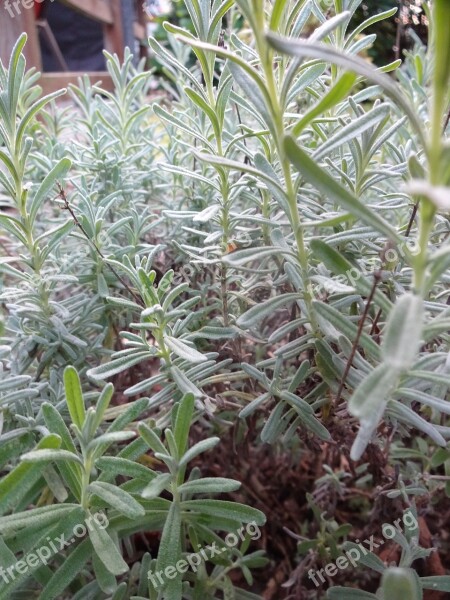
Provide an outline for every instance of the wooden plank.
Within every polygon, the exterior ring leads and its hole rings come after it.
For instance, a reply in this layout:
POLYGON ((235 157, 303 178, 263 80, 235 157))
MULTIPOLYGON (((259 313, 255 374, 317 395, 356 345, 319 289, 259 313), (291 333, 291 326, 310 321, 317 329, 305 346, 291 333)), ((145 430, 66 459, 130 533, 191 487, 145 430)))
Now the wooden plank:
POLYGON ((136 38, 137 39, 142 42, 146 39, 146 30, 145 26, 140 23, 136 21, 134 23, 134 34, 136 38))
POLYGON ((147 57, 148 37, 147 25, 148 21, 148 16, 144 9, 144 2, 138 1, 135 6, 136 8, 136 12, 135 16, 136 20, 135 27, 139 28, 135 32, 136 37, 139 41, 139 54, 140 54, 139 58, 147 57))
POLYGON ((38 30, 44 38, 51 49, 53 54, 57 61, 62 71, 70 71, 63 55, 56 39, 53 32, 48 24, 47 20, 43 19, 38 19, 36 23, 38 30))
POLYGON ((124 58, 124 34, 122 24, 122 13, 121 0, 109 0, 113 18, 113 25, 105 25, 104 31, 105 49, 111 53, 116 53, 118 56, 120 61, 122 62, 124 58))
POLYGON ((34 67, 41 71, 42 67, 41 55, 33 9, 26 9, 24 5, 18 4, 16 9, 11 3, 9 12, 4 5, 0 9, 0 58, 5 65, 8 64, 12 49, 15 43, 22 32, 26 32, 29 37, 24 49, 24 54, 27 61, 27 69, 34 67))
MULTIPOLYGON (((66 87, 70 84, 78 85, 78 79, 84 75, 79 72, 66 72, 62 73, 45 73, 38 82, 43 89, 43 94, 48 94, 66 87)), ((101 87, 109 91, 113 91, 114 87, 109 73, 105 71, 106 72, 92 72, 88 74, 92 84, 95 84, 101 82, 101 87)), ((68 96, 63 96, 59 99, 65 100, 68 96)))
POLYGON ((62 3, 76 11, 105 25, 114 25, 114 15, 111 6, 110 0, 60 0, 62 3))

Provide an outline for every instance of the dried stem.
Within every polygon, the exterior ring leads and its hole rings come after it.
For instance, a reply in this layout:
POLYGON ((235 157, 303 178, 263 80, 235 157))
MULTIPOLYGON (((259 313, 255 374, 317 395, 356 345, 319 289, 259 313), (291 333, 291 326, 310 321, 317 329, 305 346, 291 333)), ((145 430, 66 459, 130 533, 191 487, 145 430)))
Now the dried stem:
POLYGON ((129 293, 139 306, 144 306, 144 305, 141 299, 131 288, 111 264, 108 263, 106 258, 97 245, 89 236, 70 205, 63 187, 58 182, 59 196, 63 203, 63 208, 69 212, 75 224, 80 230, 91 245, 109 268, 114 275, 129 293))
POLYGON ((364 324, 368 315, 369 310, 373 300, 377 286, 381 278, 381 270, 374 271, 374 281, 367 301, 364 312, 360 320, 356 336, 342 377, 335 400, 335 406, 338 406, 346 380, 354 359, 361 335, 362 335, 364 324))

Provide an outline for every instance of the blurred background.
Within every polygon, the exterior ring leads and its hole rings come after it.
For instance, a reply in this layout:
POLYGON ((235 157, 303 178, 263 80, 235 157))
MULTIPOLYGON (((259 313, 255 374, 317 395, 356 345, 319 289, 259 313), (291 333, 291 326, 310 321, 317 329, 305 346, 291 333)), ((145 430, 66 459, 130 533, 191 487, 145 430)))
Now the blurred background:
MULTIPOLYGON (((7 61, 15 41, 23 30, 29 35, 27 64, 45 73, 42 83, 46 93, 76 81, 80 72, 92 74, 103 73, 102 80, 107 79, 103 49, 116 53, 121 59, 126 45, 132 49, 136 62, 143 58, 149 67, 157 67, 149 51, 147 39, 150 34, 163 42, 168 38, 162 24, 166 19, 188 29, 191 25, 188 13, 182 0, 24 0, 2 0, 3 6, 0 10, 0 59, 7 61)), ((412 44, 414 36, 418 36, 423 42, 427 42, 427 23, 421 0, 364 0, 353 18, 356 24, 370 16, 398 5, 400 11, 389 20, 380 22, 371 28, 371 33, 378 33, 377 40, 367 55, 378 65, 386 64, 402 56, 403 51, 412 44)), ((331 0, 321 0, 323 7, 332 6, 331 0)), ((224 22, 225 32, 228 25, 224 22)))

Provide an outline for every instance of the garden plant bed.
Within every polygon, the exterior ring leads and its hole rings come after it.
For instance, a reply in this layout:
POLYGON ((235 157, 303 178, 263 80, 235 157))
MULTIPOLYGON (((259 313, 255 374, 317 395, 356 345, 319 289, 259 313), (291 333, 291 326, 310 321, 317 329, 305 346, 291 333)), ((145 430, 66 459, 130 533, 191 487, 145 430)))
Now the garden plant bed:
POLYGON ((185 0, 192 30, 165 23, 166 41, 149 40, 158 75, 134 65, 129 50, 123 60, 105 52, 113 92, 83 76, 77 84, 43 98, 38 73, 25 67, 26 34, 19 37, 8 65, 0 67, 0 599, 81 600, 444 600, 450 596, 450 401, 449 213, 450 207, 449 85, 450 81, 450 4, 445 0, 422 4, 424 22, 429 23, 429 46, 417 39, 401 60, 376 68, 366 56, 374 41, 370 28, 395 14, 396 7, 353 25, 360 1, 268 0, 185 0))

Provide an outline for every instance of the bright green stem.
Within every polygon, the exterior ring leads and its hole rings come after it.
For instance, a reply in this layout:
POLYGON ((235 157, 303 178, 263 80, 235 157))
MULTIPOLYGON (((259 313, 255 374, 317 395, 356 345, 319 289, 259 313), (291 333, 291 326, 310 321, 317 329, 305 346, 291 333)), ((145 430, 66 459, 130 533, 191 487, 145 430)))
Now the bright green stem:
POLYGON ((431 121, 431 134, 428 152, 430 179, 431 185, 439 185, 443 144, 442 127, 444 113, 447 107, 449 96, 450 70, 450 0, 433 0, 433 44, 434 52, 433 99, 431 121))
POLYGON ((89 457, 85 457, 82 476, 81 493, 81 506, 86 509, 88 508, 88 501, 89 497, 88 492, 88 488, 90 481, 90 475, 92 468, 92 462, 89 457))
POLYGON ((154 331, 154 336, 158 346, 160 350, 161 356, 164 360, 169 369, 171 365, 170 351, 167 347, 164 341, 163 326, 159 329, 154 331))
POLYGON ((427 198, 422 197, 418 200, 419 204, 420 225, 419 226, 419 252, 413 263, 414 271, 414 288, 417 293, 423 295, 426 269, 428 258, 428 244, 430 236, 434 226, 435 208, 427 198))
POLYGON ((297 195, 292 177, 290 162, 284 151, 284 144, 285 132, 283 114, 283 108, 281 104, 273 66, 273 52, 265 41, 264 34, 265 25, 263 11, 261 8, 257 15, 259 26, 255 32, 256 44, 261 59, 267 86, 272 103, 272 115, 275 121, 277 150, 283 171, 290 214, 288 216, 292 226, 297 248, 297 254, 303 281, 303 294, 311 326, 316 337, 320 337, 320 332, 312 303, 311 288, 308 265, 308 254, 304 239, 304 235, 297 204, 297 195))
MULTIPOLYGON (((429 183, 433 186, 441 185, 441 169, 443 154, 443 143, 442 126, 444 113, 447 107, 449 94, 450 72, 450 0, 435 0, 433 4, 433 18, 432 25, 434 57, 433 89, 431 113, 430 134, 428 149, 429 183)), ((414 262, 414 285, 417 293, 423 293, 425 274, 428 258, 428 246, 429 238, 434 226, 436 209, 429 199, 421 197, 420 203, 419 244, 420 251, 414 262)))
MULTIPOLYGON (((218 169, 221 185, 222 206, 221 215, 222 239, 222 245, 225 252, 229 240, 230 228, 230 202, 229 198, 230 192, 230 186, 227 172, 223 169, 218 169)), ((229 322, 227 276, 227 266, 222 263, 220 275, 222 307, 222 314, 224 326, 228 328, 229 322)), ((205 74, 205 79, 207 82, 207 92, 210 104, 214 111, 216 111, 216 100, 213 89, 212 83, 205 74)), ((223 148, 222 131, 218 130, 216 138, 218 156, 223 157, 224 155, 223 148)))
MULTIPOLYGON (((227 175, 223 170, 219 174, 221 178, 222 212, 221 216, 222 238, 222 246, 226 252, 226 246, 229 240, 229 231, 230 227, 229 216, 230 209, 229 194, 229 183, 227 175)), ((224 326, 228 328, 229 322, 228 297, 227 278, 227 265, 222 263, 220 276, 221 282, 222 309, 224 326)), ((222 155, 222 149, 220 146, 220 154, 222 155)))

